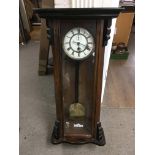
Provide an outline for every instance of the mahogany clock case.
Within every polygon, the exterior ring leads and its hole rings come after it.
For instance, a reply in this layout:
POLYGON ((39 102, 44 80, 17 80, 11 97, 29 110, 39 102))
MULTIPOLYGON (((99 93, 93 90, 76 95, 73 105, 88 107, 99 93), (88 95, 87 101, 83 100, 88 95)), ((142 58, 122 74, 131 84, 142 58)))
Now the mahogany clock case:
POLYGON ((90 142, 94 143, 98 145, 105 145, 105 139, 103 129, 100 122, 100 108, 101 100, 102 80, 102 76, 104 56, 104 49, 110 36, 111 29, 110 31, 111 22, 112 18, 118 17, 119 12, 123 9, 119 8, 103 8, 95 9, 97 8, 89 9, 37 9, 35 10, 41 17, 46 18, 48 30, 47 32, 49 35, 49 40, 52 46, 53 57, 54 63, 54 79, 55 89, 56 109, 57 119, 55 123, 51 139, 52 143, 57 144, 63 142, 67 142, 77 144, 81 144, 90 142), (86 59, 82 60, 74 60, 68 57, 65 53, 63 49, 63 41, 64 37, 67 32, 76 27, 80 27, 85 29, 90 32, 94 39, 95 47, 94 51, 86 59), (83 117, 71 117, 69 111, 71 104, 75 103, 78 102, 85 108, 85 113, 83 117), (80 127, 74 126, 78 124, 80 127))
POLYGON ((55 85, 55 91, 57 115, 57 120, 53 134, 52 138, 52 142, 55 143, 65 142, 82 144, 83 143, 92 142, 101 145, 105 145, 105 140, 102 127, 99 121, 100 111, 101 86, 102 84, 102 72, 104 53, 103 39, 102 41, 103 35, 104 20, 54 20, 53 22, 49 22, 49 27, 52 27, 54 32, 53 44, 52 48, 53 52, 55 71, 54 69, 55 85), (70 58, 64 53, 62 45, 64 36, 69 30, 75 27, 81 27, 87 29, 92 35, 94 39, 95 47, 94 54, 92 54, 84 60, 78 61, 70 58), (69 117, 69 108, 71 104, 76 102, 81 103, 85 108, 85 116, 73 119, 69 117), (81 128, 75 128, 74 125, 79 124, 84 126, 81 128), (76 70, 78 65, 79 74, 77 79, 76 70), (98 133, 98 138, 96 137, 98 133), (69 128, 68 124, 69 122, 69 128))

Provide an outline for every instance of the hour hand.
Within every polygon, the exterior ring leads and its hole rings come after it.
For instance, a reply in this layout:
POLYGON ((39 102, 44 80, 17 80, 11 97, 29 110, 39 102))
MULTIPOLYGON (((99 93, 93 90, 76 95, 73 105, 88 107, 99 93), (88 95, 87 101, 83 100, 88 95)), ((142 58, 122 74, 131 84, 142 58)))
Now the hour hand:
POLYGON ((76 43, 77 45, 78 42, 73 41, 73 43, 76 43))
POLYGON ((79 47, 80 43, 81 42, 77 42, 73 41, 73 43, 77 44, 79 47))
POLYGON ((78 42, 73 41, 73 43, 78 45, 78 47, 80 43, 78 42))

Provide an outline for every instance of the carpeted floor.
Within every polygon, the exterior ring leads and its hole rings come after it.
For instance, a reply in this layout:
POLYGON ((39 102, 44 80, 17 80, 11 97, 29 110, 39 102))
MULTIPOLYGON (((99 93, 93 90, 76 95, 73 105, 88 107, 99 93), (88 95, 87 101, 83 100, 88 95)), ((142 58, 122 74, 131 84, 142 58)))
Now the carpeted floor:
POLYGON ((101 114, 101 120, 104 130, 106 138, 106 146, 97 146, 93 144, 77 145, 64 144, 54 145, 50 143, 50 138, 52 130, 53 125, 55 120, 55 104, 54 95, 53 76, 50 75, 46 76, 38 76, 37 72, 38 70, 39 43, 40 42, 31 41, 26 45, 20 47, 20 106, 19 104, 20 112, 20 155, 83 155, 102 155, 100 154, 109 155, 134 155, 134 108, 120 108, 109 106, 103 106, 101 114))

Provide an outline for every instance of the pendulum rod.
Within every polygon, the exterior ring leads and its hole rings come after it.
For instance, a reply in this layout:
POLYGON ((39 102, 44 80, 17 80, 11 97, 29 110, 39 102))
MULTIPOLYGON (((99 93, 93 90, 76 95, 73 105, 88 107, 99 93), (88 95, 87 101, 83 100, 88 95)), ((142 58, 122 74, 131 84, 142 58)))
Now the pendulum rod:
POLYGON ((79 63, 77 60, 75 63, 75 103, 78 103, 79 101, 79 63))

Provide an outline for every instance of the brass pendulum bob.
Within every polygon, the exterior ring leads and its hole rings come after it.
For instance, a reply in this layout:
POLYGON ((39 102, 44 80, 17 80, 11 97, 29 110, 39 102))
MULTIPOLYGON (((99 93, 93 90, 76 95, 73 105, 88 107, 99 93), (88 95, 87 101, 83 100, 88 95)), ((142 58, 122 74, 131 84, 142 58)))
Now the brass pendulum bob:
POLYGON ((75 102, 70 105, 69 110, 70 117, 84 117, 85 115, 85 107, 80 103, 79 102, 79 61, 76 61, 75 64, 75 102))

